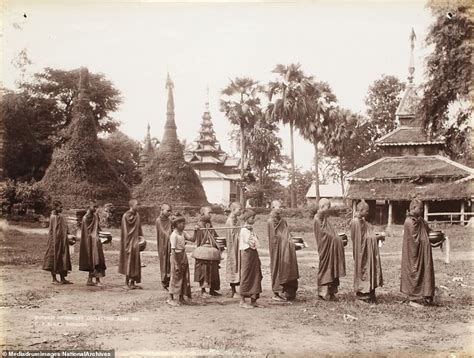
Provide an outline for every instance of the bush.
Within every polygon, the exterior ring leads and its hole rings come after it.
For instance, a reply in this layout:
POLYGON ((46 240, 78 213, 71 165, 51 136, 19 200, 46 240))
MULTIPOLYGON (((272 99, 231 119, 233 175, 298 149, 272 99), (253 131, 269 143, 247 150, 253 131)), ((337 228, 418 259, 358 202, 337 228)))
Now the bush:
POLYGON ((46 214, 50 208, 50 199, 38 183, 34 180, 27 182, 16 182, 11 180, 7 180, 1 191, 2 211, 8 214, 26 215, 27 213, 40 215, 41 214, 46 214))

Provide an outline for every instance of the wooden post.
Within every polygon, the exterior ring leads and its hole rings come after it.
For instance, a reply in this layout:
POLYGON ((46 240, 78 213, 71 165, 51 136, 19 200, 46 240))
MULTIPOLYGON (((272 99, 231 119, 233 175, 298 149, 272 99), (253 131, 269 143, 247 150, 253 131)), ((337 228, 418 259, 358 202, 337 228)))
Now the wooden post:
POLYGON ((463 199, 461 202, 461 206, 460 210, 461 214, 460 221, 461 221, 461 225, 464 225, 465 223, 465 203, 463 199))
POLYGON ((428 201, 425 201, 424 204, 424 220, 427 221, 428 221, 428 217, 429 219, 428 214, 429 208, 428 201))
POLYGON ((357 207, 357 200, 352 200, 352 218, 355 218, 357 207))
POLYGON ((392 224, 393 218, 393 208, 392 201, 388 201, 388 214, 387 227, 390 227, 392 224))

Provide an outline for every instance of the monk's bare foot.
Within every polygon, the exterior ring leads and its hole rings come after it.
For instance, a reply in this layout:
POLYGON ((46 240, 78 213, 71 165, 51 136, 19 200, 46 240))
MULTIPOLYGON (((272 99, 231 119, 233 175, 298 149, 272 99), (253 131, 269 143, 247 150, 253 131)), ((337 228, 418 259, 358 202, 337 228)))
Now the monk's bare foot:
POLYGON ((73 284, 71 281, 64 279, 62 281, 61 279, 61 284, 73 284))
POLYGON ((222 294, 213 290, 211 290, 209 294, 212 296, 222 296, 222 294))
POLYGON ((241 308, 249 309, 253 309, 254 307, 253 305, 246 303, 240 303, 239 306, 241 308))
POLYGON ((410 301, 409 304, 411 307, 418 308, 423 308, 423 305, 419 303, 414 301, 410 301))
POLYGON ((169 291, 169 288, 166 286, 162 286, 165 291, 169 291))
POLYGON ((230 298, 234 298, 236 294, 237 293, 233 291, 229 291, 226 295, 226 297, 230 298))
POLYGON ((251 302, 251 306, 253 306, 255 308, 261 307, 256 303, 258 302, 255 301, 253 302, 251 302))
POLYGON ((169 304, 171 306, 177 307, 175 306, 180 306, 179 302, 178 302, 174 300, 170 300, 170 299, 166 301, 168 305, 169 304))
POLYGON ((60 282, 56 279, 52 281, 52 285, 53 284, 57 285, 61 283, 60 282))
POLYGON ((142 263, 141 266, 142 267, 146 267, 146 264, 142 263))
POLYGON ((97 284, 92 281, 87 281, 87 284, 85 285, 90 286, 97 286, 95 285, 97 284))
POLYGON ((98 287, 103 287, 104 285, 100 282, 96 282, 96 284, 94 284, 98 287))
POLYGON ((282 297, 278 295, 274 295, 272 298, 272 300, 279 302, 286 302, 286 300, 282 297))

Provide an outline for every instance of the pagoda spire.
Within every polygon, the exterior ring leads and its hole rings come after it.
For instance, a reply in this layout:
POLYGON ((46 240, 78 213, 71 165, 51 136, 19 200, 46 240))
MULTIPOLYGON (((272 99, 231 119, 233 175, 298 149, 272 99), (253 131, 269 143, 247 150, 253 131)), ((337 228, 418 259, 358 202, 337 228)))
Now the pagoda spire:
POLYGON ((409 72, 408 80, 411 85, 413 83, 415 68, 414 53, 414 49, 416 37, 416 35, 413 28, 412 29, 410 36, 410 45, 411 49, 410 53, 409 72))
POLYGON ((174 98, 173 94, 174 84, 168 72, 166 83, 166 89, 168 89, 167 114, 167 119, 165 125, 164 133, 162 142, 158 150, 161 151, 172 151, 176 150, 176 145, 179 144, 177 136, 177 129, 175 121, 174 102, 174 98))

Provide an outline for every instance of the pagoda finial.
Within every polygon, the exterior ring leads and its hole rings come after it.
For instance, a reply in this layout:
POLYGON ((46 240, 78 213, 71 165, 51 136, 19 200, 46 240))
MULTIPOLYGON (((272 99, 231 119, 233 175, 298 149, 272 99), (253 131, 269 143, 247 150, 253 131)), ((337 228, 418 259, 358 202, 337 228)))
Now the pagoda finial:
POLYGON ((85 67, 81 67, 79 73, 79 85, 78 83, 79 90, 79 94, 82 95, 86 94, 88 92, 89 88, 89 72, 87 68, 85 67))
POLYGON ((206 111, 209 112, 209 85, 207 85, 206 89, 206 93, 207 97, 205 105, 206 107, 206 111))
POLYGON ((167 114, 170 115, 172 114, 174 117, 174 99, 173 94, 174 84, 172 80, 171 79, 169 72, 168 71, 166 83, 166 87, 168 90, 168 95, 167 110, 167 114))
POLYGON ((410 36, 410 43, 411 51, 410 55, 409 72, 408 80, 411 85, 413 82, 415 69, 414 58, 414 49, 416 37, 416 35, 413 28, 412 29, 410 36))

